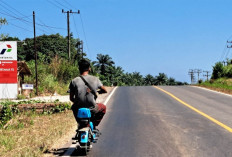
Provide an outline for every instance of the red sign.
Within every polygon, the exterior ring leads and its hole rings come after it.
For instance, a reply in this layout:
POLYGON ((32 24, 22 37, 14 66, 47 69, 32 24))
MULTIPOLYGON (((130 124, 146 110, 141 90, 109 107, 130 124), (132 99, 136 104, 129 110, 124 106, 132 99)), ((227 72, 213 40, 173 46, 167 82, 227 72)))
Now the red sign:
POLYGON ((17 60, 0 60, 0 83, 7 83, 5 84, 9 83, 7 84, 11 83, 15 83, 19 82, 17 80, 17 60))

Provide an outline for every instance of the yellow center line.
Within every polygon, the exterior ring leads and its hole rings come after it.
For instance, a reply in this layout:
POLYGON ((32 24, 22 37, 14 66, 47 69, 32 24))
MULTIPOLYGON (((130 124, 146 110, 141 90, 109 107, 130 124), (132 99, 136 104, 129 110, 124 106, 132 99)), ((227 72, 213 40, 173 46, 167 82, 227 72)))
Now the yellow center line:
POLYGON ((216 124, 220 126, 228 131, 232 133, 232 128, 231 128, 228 126, 224 124, 210 116, 206 114, 192 106, 183 101, 172 94, 156 86, 154 87, 156 88, 170 96, 182 104, 186 106, 199 114, 210 120, 216 124))

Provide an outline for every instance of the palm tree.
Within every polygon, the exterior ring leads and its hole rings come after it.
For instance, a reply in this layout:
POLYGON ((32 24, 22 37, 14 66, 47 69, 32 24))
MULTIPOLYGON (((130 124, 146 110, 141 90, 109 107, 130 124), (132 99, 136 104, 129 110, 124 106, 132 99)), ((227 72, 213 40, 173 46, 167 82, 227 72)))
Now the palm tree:
POLYGON ((167 84, 170 85, 176 85, 177 84, 174 78, 170 77, 167 81, 167 84))
POLYGON ((97 54, 97 59, 98 61, 93 62, 98 70, 99 70, 101 75, 105 75, 107 71, 108 68, 114 64, 113 60, 112 59, 109 55, 97 54))
POLYGON ((143 80, 143 76, 139 74, 141 73, 137 72, 133 72, 132 75, 133 80, 133 84, 136 86, 140 86, 144 84, 143 80))
POLYGON ((155 78, 151 75, 149 74, 145 76, 144 81, 145 85, 154 85, 154 82, 155 78))
POLYGON ((168 81, 167 75, 163 73, 159 73, 158 77, 157 75, 156 78, 156 82, 157 80, 156 84, 159 85, 166 85, 167 83, 167 79, 168 81))
POLYGON ((107 71, 108 76, 109 74, 109 79, 111 83, 111 84, 115 85, 119 85, 123 83, 122 82, 123 71, 122 67, 120 67, 112 66, 108 68, 107 71))

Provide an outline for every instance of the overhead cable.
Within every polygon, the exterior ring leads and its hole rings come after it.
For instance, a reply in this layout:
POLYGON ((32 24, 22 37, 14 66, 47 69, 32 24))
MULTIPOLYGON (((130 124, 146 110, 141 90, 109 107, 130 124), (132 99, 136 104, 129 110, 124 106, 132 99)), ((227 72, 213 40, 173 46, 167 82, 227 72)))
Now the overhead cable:
POLYGON ((88 44, 85 31, 83 22, 82 17, 80 12, 80 17, 83 31, 86 44, 87 49, 90 54, 89 50, 88 45, 88 44))

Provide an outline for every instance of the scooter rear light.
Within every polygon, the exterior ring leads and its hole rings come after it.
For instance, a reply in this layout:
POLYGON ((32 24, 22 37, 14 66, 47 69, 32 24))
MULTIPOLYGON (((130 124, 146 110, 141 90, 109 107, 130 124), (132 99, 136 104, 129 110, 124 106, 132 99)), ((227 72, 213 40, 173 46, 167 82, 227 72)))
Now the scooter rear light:
POLYGON ((86 135, 82 135, 82 139, 85 139, 86 135))

